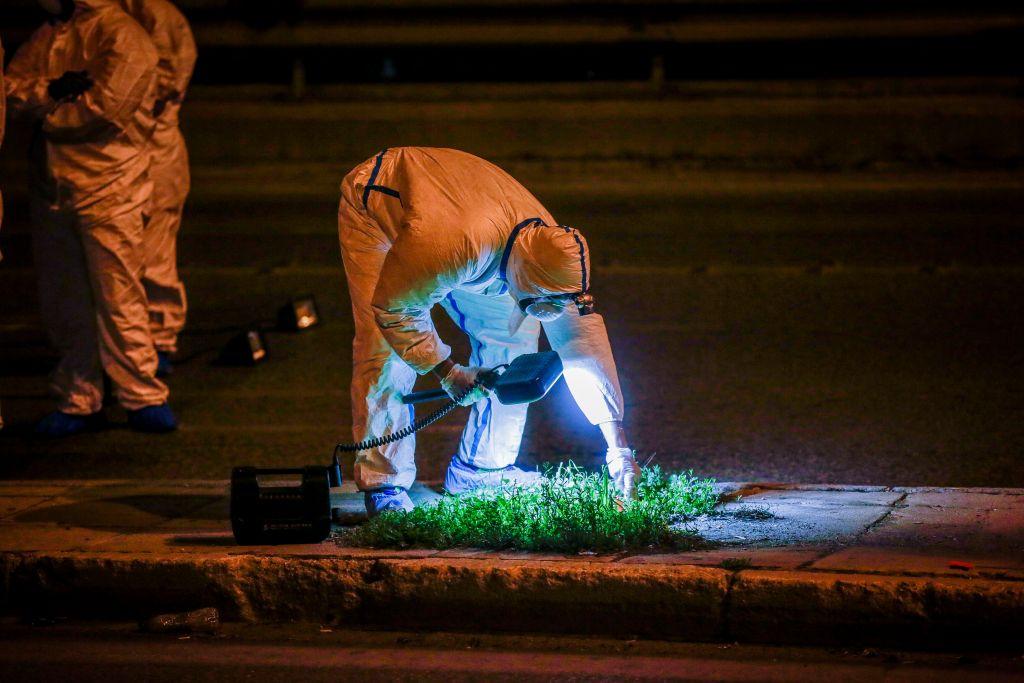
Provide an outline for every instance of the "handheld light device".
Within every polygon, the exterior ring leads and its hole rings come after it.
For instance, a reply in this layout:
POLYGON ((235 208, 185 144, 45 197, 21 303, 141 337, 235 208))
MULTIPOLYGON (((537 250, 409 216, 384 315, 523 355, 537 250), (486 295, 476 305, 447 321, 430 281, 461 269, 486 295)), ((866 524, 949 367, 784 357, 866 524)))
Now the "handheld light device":
MULTIPOLYGON (((562 375, 563 367, 557 352, 548 351, 522 355, 513 360, 505 369, 500 367, 482 374, 480 381, 487 389, 493 392, 501 403, 507 405, 530 403, 541 399, 546 395, 562 375)), ((404 404, 413 404, 447 398, 447 393, 442 389, 410 393, 404 396, 402 400, 404 404)))

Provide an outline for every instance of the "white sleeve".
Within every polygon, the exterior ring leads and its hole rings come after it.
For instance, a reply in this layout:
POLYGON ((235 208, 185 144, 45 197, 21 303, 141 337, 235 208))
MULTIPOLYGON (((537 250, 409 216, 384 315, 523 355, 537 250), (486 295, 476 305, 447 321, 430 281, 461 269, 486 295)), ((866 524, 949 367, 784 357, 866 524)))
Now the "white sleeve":
POLYGON ((68 142, 77 142, 102 140, 111 127, 119 131, 128 129, 141 106, 151 106, 152 101, 145 102, 156 77, 157 54, 147 34, 128 17, 124 16, 123 22, 107 28, 99 43, 98 52, 89 63, 89 76, 94 82, 92 87, 74 100, 61 102, 47 115, 43 128, 48 137, 68 142))
POLYGON ((46 63, 49 53, 52 28, 47 24, 35 32, 16 52, 7 69, 5 91, 11 112, 38 118, 43 116, 56 105, 48 94, 49 80, 46 76, 46 63))
POLYGON ((624 405, 616 368, 604 321, 599 314, 580 315, 574 306, 570 306, 564 315, 553 321, 542 324, 552 349, 558 352, 564 367, 564 378, 576 402, 589 421, 595 425, 611 421, 621 421, 624 413, 624 405))
POLYGON ((431 309, 461 280, 457 265, 461 262, 452 248, 439 239, 430 239, 408 229, 400 235, 387 254, 379 277, 372 304, 377 325, 387 342, 402 359, 419 374, 425 374, 451 355, 451 348, 441 340, 430 317, 431 309))

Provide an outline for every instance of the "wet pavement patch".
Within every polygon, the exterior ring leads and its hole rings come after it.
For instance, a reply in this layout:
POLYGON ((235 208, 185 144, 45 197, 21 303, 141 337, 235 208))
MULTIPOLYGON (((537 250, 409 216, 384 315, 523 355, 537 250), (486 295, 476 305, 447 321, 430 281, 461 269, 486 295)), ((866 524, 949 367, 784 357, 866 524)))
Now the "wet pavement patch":
POLYGON ((901 494, 887 491, 825 491, 803 490, 769 491, 755 493, 721 505, 711 514, 702 516, 687 523, 688 528, 708 542, 727 545, 762 546, 784 546, 802 543, 834 543, 848 541, 865 532, 867 528, 891 512, 891 505, 899 499, 901 494))

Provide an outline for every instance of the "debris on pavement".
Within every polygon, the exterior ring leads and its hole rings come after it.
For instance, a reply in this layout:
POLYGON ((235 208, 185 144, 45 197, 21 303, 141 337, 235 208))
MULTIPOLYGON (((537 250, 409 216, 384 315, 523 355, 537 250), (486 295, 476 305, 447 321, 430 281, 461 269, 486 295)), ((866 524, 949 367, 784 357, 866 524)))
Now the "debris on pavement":
POLYGON ((221 624, 218 610, 212 607, 208 607, 188 612, 156 615, 140 624, 141 631, 153 633, 177 633, 212 634, 219 631, 221 624))

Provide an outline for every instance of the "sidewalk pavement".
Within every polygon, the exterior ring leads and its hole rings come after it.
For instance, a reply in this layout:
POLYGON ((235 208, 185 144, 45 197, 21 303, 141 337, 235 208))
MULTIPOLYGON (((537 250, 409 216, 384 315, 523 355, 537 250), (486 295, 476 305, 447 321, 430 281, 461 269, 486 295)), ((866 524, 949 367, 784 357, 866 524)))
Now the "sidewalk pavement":
MULTIPOLYGON (((0 481, 0 570, 3 611, 29 615, 125 618, 215 605, 226 618, 254 622, 306 621, 412 629, 554 632, 699 640, 815 644, 1024 648, 1024 489, 903 488, 769 484, 723 484, 723 505, 691 526, 708 543, 692 552, 567 555, 473 549, 384 551, 345 546, 343 533, 317 545, 241 547, 234 543, 227 517, 227 483, 217 481, 0 481)), ((336 500, 351 521, 358 518, 362 497, 346 486, 336 500)), ((418 484, 413 495, 421 500, 437 494, 418 484)))

